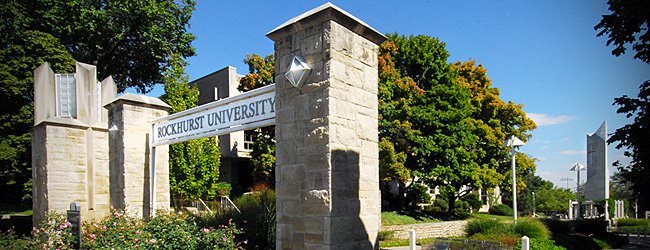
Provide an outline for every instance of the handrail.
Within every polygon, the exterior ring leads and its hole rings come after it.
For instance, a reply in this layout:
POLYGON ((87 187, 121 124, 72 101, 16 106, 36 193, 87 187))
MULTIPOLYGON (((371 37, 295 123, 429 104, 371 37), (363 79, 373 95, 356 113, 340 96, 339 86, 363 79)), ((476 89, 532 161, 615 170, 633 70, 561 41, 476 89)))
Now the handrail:
POLYGON ((231 206, 237 210, 237 212, 241 213, 241 212, 237 206, 230 200, 228 196, 221 196, 221 202, 220 200, 221 208, 223 209, 227 208, 229 204, 229 206, 231 206), (226 203, 227 205, 225 205, 223 201, 224 197, 226 199, 228 203, 226 203))
POLYGON ((201 198, 198 198, 198 199, 203 206, 211 213, 212 213, 212 211, 201 198))

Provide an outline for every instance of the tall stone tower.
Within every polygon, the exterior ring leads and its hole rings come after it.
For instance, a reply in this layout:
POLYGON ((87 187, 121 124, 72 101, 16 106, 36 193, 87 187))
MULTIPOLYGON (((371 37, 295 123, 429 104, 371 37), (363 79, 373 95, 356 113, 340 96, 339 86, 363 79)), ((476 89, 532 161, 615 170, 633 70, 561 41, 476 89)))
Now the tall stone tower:
POLYGON ((595 133, 587 136, 587 181, 584 185, 584 194, 586 200, 590 200, 609 199, 609 177, 607 153, 607 124, 605 120, 595 133))
POLYGON ((33 221, 35 225, 39 224, 46 212, 51 211, 65 212, 69 207, 70 202, 80 202, 84 216, 90 218, 103 216, 110 210, 109 199, 109 139, 107 123, 109 113, 102 107, 116 97, 116 87, 111 76, 98 83, 95 66, 76 62, 76 72, 72 74, 56 74, 46 62, 34 71, 34 126, 32 132, 32 168, 33 190, 33 221))
POLYGON ((275 42, 276 116, 276 152, 277 236, 276 249, 378 249, 377 236, 380 224, 380 199, 378 169, 378 45, 386 39, 383 35, 350 14, 328 3, 291 19, 266 35, 275 42), (307 64, 311 70, 310 74, 300 70, 305 69, 307 64))

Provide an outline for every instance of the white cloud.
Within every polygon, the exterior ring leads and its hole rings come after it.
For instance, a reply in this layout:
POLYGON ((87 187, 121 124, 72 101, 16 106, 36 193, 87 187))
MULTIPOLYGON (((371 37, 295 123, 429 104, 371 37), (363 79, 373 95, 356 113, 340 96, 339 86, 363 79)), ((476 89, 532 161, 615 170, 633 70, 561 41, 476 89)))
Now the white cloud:
POLYGON ((542 114, 530 113, 526 115, 530 118, 539 126, 557 125, 559 124, 568 122, 576 119, 576 117, 574 116, 561 115, 559 116, 551 116, 546 114, 542 114))
POLYGON ((586 154, 586 151, 582 150, 566 150, 559 152, 564 155, 577 155, 586 154))

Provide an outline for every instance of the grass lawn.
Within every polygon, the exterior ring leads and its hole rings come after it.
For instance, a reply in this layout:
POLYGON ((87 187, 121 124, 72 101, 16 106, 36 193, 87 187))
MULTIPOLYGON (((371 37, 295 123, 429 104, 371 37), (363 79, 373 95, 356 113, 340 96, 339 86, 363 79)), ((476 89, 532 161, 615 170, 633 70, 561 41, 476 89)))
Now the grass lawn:
POLYGON ((400 225, 413 224, 421 223, 434 222, 440 221, 438 219, 424 215, 412 216, 414 215, 407 215, 403 213, 392 211, 394 212, 382 212, 381 216, 382 226, 400 225))
POLYGON ((33 213, 33 212, 30 208, 29 210, 19 211, 6 211, 4 210, 0 211, 0 215, 6 215, 4 214, 13 215, 32 215, 33 213))
POLYGON ((482 219, 487 219, 501 221, 513 221, 513 216, 492 215, 491 214, 481 213, 480 213, 475 213, 471 214, 472 219, 473 218, 482 219))
MULTIPOLYGON (((409 246, 410 243, 408 239, 401 240, 399 239, 387 239, 389 240, 381 241, 379 242, 379 246, 382 247, 390 247, 405 246, 409 246)), ((419 238, 417 239, 416 240, 416 244, 419 245, 431 244, 435 242, 436 238, 419 238)))

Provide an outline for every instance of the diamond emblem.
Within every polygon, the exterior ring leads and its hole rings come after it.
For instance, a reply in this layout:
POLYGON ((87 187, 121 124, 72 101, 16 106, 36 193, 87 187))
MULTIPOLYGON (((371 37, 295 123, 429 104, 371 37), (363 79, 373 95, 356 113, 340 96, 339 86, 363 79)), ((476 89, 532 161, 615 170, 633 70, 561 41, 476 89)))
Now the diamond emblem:
POLYGON ((311 69, 301 56, 296 55, 292 60, 285 74, 285 76, 290 82, 296 88, 305 81, 311 69))

